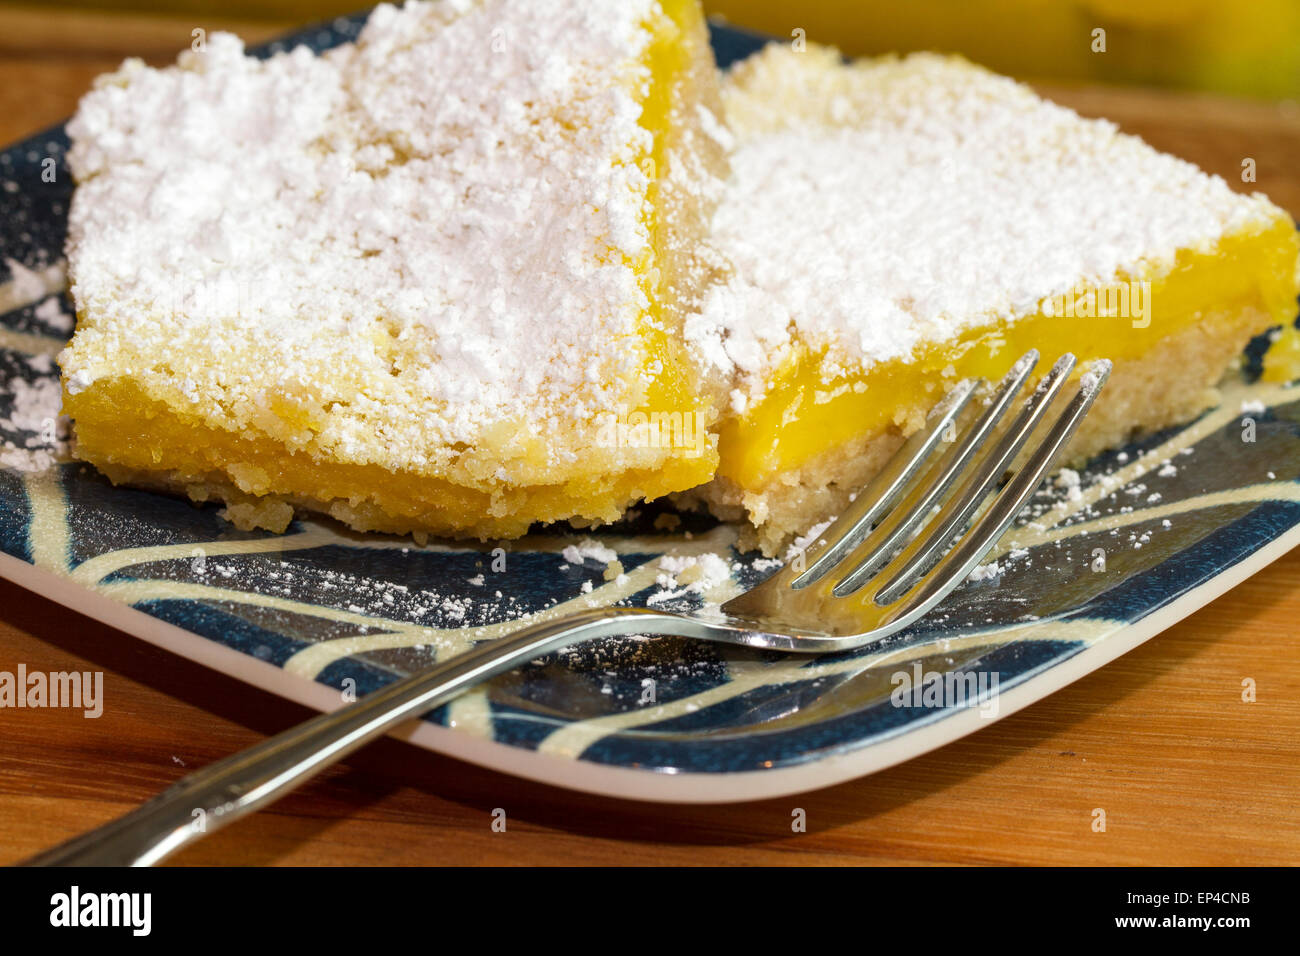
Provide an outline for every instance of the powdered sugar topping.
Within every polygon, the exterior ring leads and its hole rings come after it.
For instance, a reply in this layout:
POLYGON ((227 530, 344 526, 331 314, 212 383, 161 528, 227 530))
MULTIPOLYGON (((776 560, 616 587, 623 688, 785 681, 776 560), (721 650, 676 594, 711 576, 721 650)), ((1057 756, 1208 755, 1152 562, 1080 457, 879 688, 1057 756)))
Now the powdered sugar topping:
POLYGON ((1028 88, 958 60, 926 54, 841 67, 834 51, 809 50, 801 55, 776 44, 735 68, 723 91, 738 145, 731 158, 732 178, 715 220, 714 241, 735 268, 729 284, 713 291, 686 331, 702 360, 738 380, 732 407, 739 413, 762 394, 767 379, 801 342, 830 350, 825 375, 910 356, 921 343, 950 340, 967 328, 1035 313, 1044 297, 1063 294, 1080 282, 1104 284, 1122 271, 1167 268, 1180 248, 1207 248, 1226 233, 1277 214, 1264 198, 1236 196, 1223 181, 1118 132, 1112 123, 1088 119, 1037 97, 1028 88))

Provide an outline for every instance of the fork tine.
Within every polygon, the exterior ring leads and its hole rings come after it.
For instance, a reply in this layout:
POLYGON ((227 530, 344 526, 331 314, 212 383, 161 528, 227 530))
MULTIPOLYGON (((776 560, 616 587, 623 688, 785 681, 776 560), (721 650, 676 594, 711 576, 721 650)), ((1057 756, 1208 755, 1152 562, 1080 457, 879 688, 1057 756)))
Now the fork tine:
POLYGON ((977 379, 959 381, 929 413, 927 423, 904 443, 886 465, 857 496, 842 516, 822 534, 822 539, 832 543, 819 553, 813 562, 789 585, 794 588, 803 588, 817 581, 836 565, 870 532, 872 525, 887 513, 904 489, 909 485, 941 438, 948 426, 964 408, 982 381, 977 379))
MULTIPOLYGON (((909 545, 903 552, 901 566, 877 594, 888 590, 904 593, 927 571, 969 521, 1002 477, 1064 385, 1077 360, 1068 352, 1059 359, 1037 387, 1018 417, 999 442, 977 465, 974 473, 961 488, 946 514, 922 544, 909 545)), ((841 597, 852 593, 867 583, 862 579, 846 579, 836 583, 832 593, 841 597)))
POLYGON ((1037 350, 1030 350, 1015 363, 1000 383, 993 399, 977 421, 966 431, 961 440, 947 455, 939 472, 926 489, 904 513, 902 505, 876 527, 856 553, 858 562, 839 584, 846 591, 869 579, 903 546, 930 517, 932 509, 944 496, 967 466, 971 458, 996 427, 1022 388, 1039 357, 1037 350))
MULTIPOLYGON (((900 617, 912 617, 927 611, 964 580, 1004 533, 1038 487, 1090 408, 1109 375, 1112 365, 1108 359, 1093 364, 1083 378, 1078 391, 1053 425, 1045 440, 1036 448, 1025 465, 998 494, 993 503, 974 526, 950 552, 944 556, 901 611, 900 617)), ((899 573, 876 594, 876 602, 883 606, 904 598, 914 585, 899 573)))

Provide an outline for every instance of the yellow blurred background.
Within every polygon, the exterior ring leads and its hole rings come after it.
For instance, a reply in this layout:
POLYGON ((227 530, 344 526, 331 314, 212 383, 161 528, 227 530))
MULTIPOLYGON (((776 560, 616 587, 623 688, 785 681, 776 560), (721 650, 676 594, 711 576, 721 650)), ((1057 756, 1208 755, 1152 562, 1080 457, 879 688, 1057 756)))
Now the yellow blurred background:
MULTIPOLYGON (((1139 84, 1281 99, 1300 98, 1300 0, 902 0, 704 0, 707 11, 736 24, 783 37, 801 29, 808 40, 835 44, 851 55, 929 49, 960 52, 992 69, 1030 80, 1139 84), (1104 51, 1095 48, 1103 37, 1104 51)), ((7 8, 59 17, 78 10, 103 18, 141 13, 195 21, 247 21, 255 34, 260 26, 283 28, 354 11, 366 4, 361 0, 46 0, 38 6, 0 2, 0 14, 7 8)))
POLYGON ((798 28, 806 29, 808 38, 833 43, 851 55, 929 49, 958 52, 997 71, 1027 79, 1089 81, 1155 85, 1277 98, 1300 96, 1300 0, 912 0, 808 0, 798 3, 763 0, 713 0, 705 5, 731 21, 783 36, 798 28), (1104 39, 1104 51, 1093 50, 1104 39))

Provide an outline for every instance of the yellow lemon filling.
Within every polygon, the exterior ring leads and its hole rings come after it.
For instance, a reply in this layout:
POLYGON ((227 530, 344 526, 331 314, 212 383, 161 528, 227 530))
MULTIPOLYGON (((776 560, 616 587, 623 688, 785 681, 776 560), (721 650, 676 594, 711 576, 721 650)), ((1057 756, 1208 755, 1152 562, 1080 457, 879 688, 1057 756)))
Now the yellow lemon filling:
MULTIPOLYGON (((926 343, 913 358, 889 360, 862 372, 825 377, 822 353, 803 346, 773 377, 767 398, 743 415, 726 420, 720 427, 720 474, 748 492, 762 488, 780 474, 799 470, 826 452, 891 427, 904 427, 931 406, 959 379, 979 377, 997 382, 1015 358, 1032 348, 1049 357, 1072 351, 1085 367, 1090 360, 1106 357, 1118 363, 1146 358, 1159 363, 1161 341, 1190 329, 1243 341, 1271 326, 1290 327, 1296 313, 1298 241, 1295 227, 1282 216, 1270 229, 1228 236, 1211 252, 1182 251, 1173 270, 1151 278, 1123 277, 1099 289, 1073 289, 1068 302, 1045 300, 1046 311, 1010 322, 998 321, 964 332, 954 341, 926 343)), ((1283 341, 1268 353, 1268 376, 1283 381, 1300 375, 1300 358, 1283 341)))

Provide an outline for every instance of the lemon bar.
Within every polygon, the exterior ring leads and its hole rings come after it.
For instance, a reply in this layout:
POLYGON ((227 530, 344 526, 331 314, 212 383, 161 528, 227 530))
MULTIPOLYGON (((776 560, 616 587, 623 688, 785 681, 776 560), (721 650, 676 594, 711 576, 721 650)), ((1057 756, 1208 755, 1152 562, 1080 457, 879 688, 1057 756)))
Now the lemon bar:
POLYGON ((924 413, 956 379, 979 376, 996 381, 1015 358, 1032 347, 1051 357, 1071 350, 1083 361, 1106 356, 1116 363, 1106 388, 1070 448, 1076 460, 1148 430, 1188 420, 1216 400, 1213 388, 1252 336, 1295 319, 1300 250, 1291 218, 1261 195, 1241 196, 1187 162, 1159 153, 1106 121, 1086 120, 960 58, 923 54, 845 64, 834 50, 809 47, 802 53, 774 44, 733 68, 722 84, 724 109, 735 141, 728 190, 714 219, 713 240, 729 263, 726 279, 712 288, 685 334, 730 397, 720 428, 719 475, 702 493, 718 514, 751 522, 751 542, 770 552, 840 509, 923 419, 924 413))
POLYGON ((263 60, 246 55, 237 37, 215 33, 163 70, 132 61, 95 83, 69 127, 75 188, 67 249, 78 329, 59 361, 78 454, 114 480, 226 502, 226 515, 241 526, 283 529, 298 510, 325 512, 357 529, 485 537, 520 536, 534 521, 612 521, 632 502, 688 488, 711 478, 717 459, 710 409, 681 335, 685 314, 696 310, 710 270, 697 251, 725 180, 727 137, 720 121, 716 72, 697 0, 447 0, 376 8, 356 41, 318 55, 302 47, 263 60))

